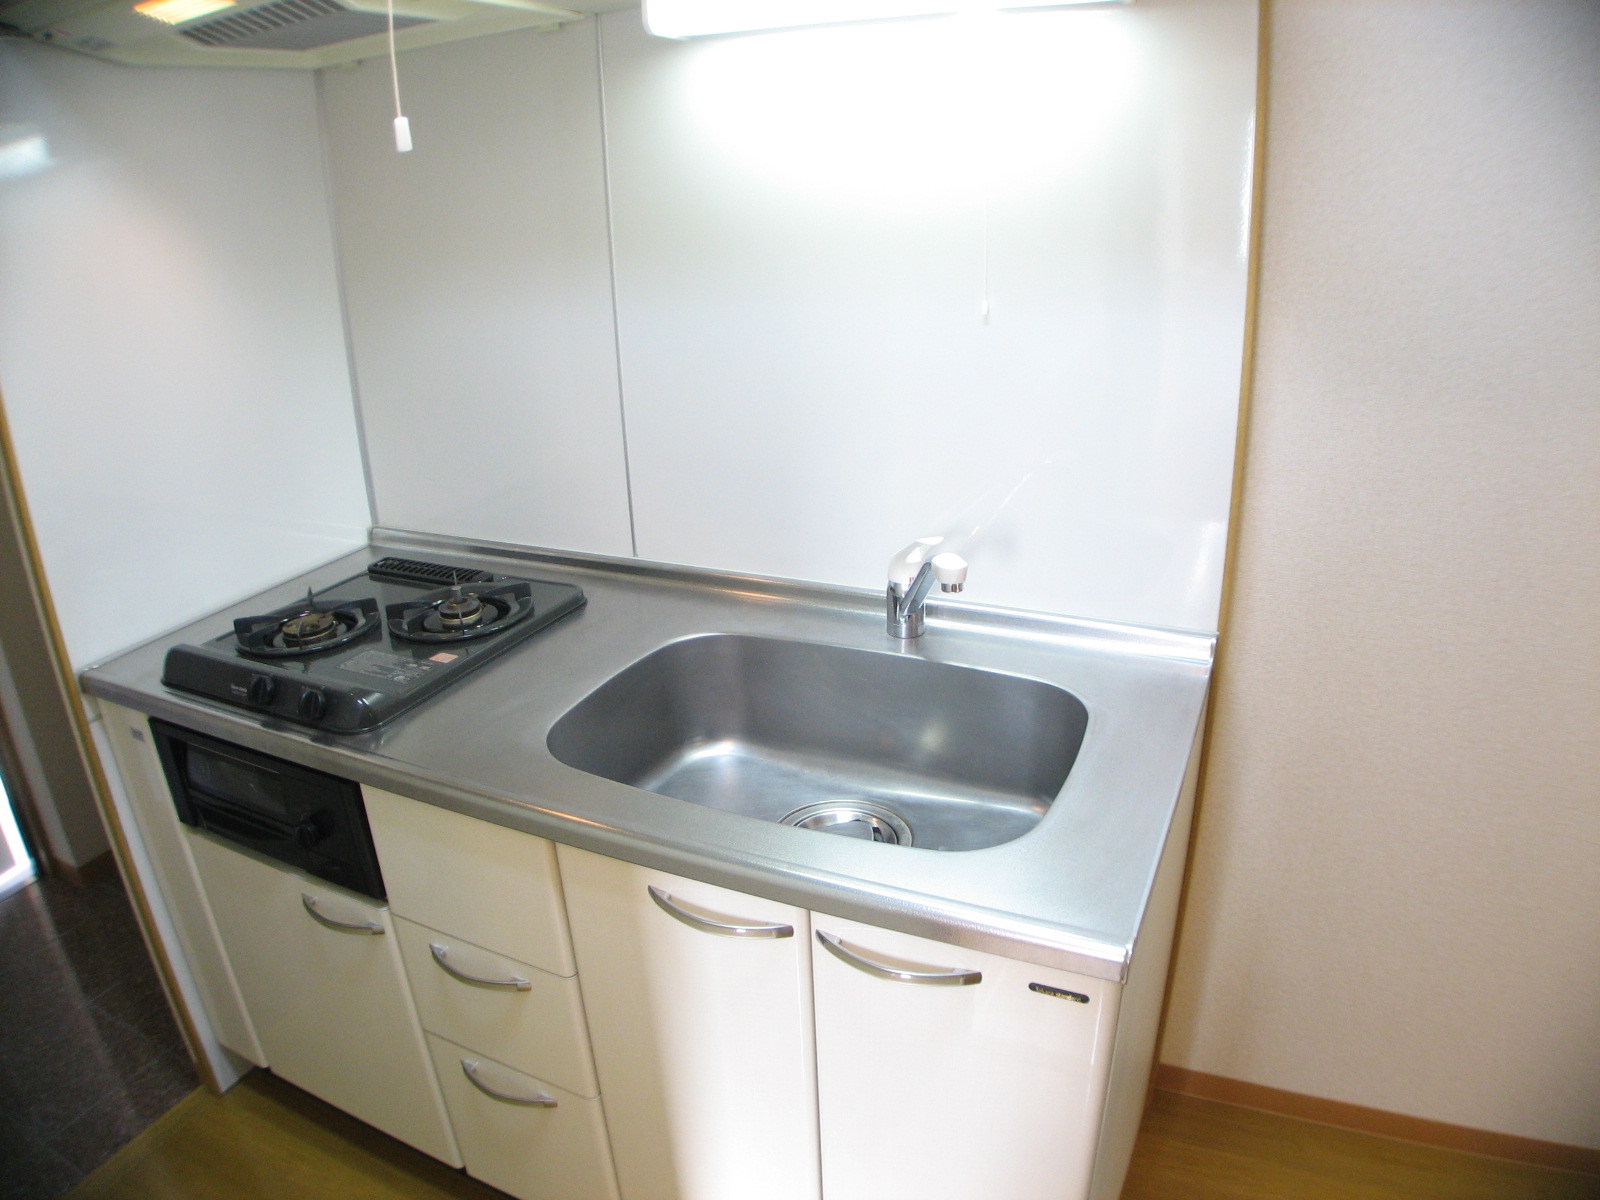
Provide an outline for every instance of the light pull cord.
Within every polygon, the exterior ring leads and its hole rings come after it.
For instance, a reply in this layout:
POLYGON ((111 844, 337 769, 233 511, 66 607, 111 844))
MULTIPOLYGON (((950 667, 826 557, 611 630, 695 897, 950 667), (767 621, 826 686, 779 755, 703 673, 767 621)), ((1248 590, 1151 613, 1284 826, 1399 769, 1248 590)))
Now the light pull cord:
POLYGON ((406 153, 413 149, 409 122, 402 110, 399 88, 395 38, 393 0, 386 0, 388 50, 395 115, 393 123, 395 145, 397 153, 406 153))
POLYGON ((983 190, 981 220, 981 286, 980 317, 982 325, 989 326, 990 319, 990 223, 988 178, 985 174, 980 185, 983 190))

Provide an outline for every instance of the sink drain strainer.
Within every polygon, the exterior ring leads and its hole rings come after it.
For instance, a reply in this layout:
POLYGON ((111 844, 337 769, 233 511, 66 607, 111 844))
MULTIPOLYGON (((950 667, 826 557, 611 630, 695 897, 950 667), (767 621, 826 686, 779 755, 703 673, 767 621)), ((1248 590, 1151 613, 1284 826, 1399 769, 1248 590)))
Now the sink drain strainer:
POLYGON ((914 842, 908 825, 899 815, 883 805, 864 800, 833 800, 808 805, 794 810, 781 819, 782 824, 870 841, 909 846, 914 842))

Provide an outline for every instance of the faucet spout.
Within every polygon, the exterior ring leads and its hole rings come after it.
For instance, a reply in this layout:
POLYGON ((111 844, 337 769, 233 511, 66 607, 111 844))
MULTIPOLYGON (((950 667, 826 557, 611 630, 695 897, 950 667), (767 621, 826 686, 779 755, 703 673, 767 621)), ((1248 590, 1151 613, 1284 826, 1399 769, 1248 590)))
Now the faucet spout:
POLYGON ((929 536, 911 543, 891 559, 886 594, 887 631, 890 635, 904 640, 920 637, 925 630, 925 602, 933 584, 937 580, 943 592, 960 592, 967 577, 968 564, 965 559, 954 553, 934 553, 944 539, 929 536))

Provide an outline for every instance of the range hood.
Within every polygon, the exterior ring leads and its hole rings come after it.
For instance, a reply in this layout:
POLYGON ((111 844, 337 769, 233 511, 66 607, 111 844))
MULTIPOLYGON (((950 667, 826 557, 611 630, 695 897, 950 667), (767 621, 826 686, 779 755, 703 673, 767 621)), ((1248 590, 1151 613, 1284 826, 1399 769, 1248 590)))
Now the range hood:
MULTIPOLYGON (((240 66, 314 69, 387 53, 385 0, 20 0, 0 1, 0 21, 42 42, 126 64, 240 66)), ((585 15, 536 0, 393 0, 396 48, 407 49, 519 29, 559 25, 585 15)))

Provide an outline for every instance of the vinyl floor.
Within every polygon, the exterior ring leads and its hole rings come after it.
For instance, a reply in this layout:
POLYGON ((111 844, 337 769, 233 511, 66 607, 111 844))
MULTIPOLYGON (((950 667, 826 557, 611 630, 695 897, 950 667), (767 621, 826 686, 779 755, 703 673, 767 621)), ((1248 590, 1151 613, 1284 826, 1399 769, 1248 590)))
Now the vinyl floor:
MULTIPOLYGON (((69 1194, 69 1200, 461 1200, 503 1200, 503 1195, 450 1170, 263 1072, 255 1072, 223 1098, 198 1090, 69 1194)), ((1412 1145, 1185 1096, 1158 1092, 1145 1122, 1123 1200, 1598 1200, 1600 1179, 1412 1145)), ((971 1200, 1039 1200, 1034 1197, 986 1196, 971 1200)))
POLYGON ((113 875, 82 889, 61 879, 43 878, 0 900, 0 1200, 48 1200, 63 1193, 195 1089, 197 1081, 119 881, 113 875))
POLYGON ((1600 1178, 1399 1141, 1193 1097, 1158 1091, 1145 1117, 1122 1200, 1600 1200, 1600 1178))

